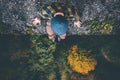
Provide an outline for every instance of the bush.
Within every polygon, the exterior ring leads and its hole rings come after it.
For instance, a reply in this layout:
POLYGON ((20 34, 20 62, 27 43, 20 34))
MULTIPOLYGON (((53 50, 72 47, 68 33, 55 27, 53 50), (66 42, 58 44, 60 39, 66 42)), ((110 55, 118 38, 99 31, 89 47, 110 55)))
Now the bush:
POLYGON ((89 71, 94 70, 97 63, 97 62, 94 58, 94 57, 88 55, 92 52, 90 51, 83 50, 79 51, 78 52, 78 48, 75 44, 74 47, 73 45, 69 51, 68 58, 68 62, 70 65, 70 66, 72 69, 73 70, 79 73, 83 74, 87 74, 89 71))
POLYGON ((88 21, 88 25, 89 25, 91 29, 91 33, 94 34, 109 34, 113 31, 114 25, 114 20, 112 19, 107 19, 103 21, 99 21, 98 19, 90 19, 92 20, 88 21))
POLYGON ((56 45, 52 43, 49 39, 43 36, 39 35, 32 35, 31 38, 31 43, 32 41, 31 46, 31 53, 32 51, 31 58, 29 60, 30 65, 31 63, 30 70, 33 71, 46 71, 46 69, 49 69, 50 65, 54 60, 53 53, 55 51, 56 45))

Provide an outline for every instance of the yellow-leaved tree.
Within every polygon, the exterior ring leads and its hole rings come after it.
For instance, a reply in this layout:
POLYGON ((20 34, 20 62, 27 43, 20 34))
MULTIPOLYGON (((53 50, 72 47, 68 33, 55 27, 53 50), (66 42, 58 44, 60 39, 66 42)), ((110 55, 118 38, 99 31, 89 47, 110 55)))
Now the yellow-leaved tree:
POLYGON ((85 74, 86 74, 90 71, 94 70, 97 63, 97 62, 94 57, 90 55, 91 51, 84 50, 80 50, 79 52, 78 47, 79 46, 75 45, 74 46, 73 45, 69 51, 68 56, 67 60, 68 58, 68 62, 70 66, 72 69, 73 70, 84 75, 85 74))

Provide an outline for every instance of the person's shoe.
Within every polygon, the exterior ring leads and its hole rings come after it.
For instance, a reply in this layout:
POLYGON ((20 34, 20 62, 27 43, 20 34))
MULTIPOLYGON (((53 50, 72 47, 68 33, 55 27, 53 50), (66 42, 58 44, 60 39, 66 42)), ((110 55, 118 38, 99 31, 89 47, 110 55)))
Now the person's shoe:
POLYGON ((58 38, 58 42, 62 41, 61 40, 59 36, 58 38))
POLYGON ((55 42, 55 38, 51 39, 53 41, 51 42, 55 42))

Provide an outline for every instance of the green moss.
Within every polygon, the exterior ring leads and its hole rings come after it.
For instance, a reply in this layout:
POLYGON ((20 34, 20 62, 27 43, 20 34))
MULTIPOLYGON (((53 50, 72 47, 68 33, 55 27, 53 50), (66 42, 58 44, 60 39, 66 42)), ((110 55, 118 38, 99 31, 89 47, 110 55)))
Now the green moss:
POLYGON ((88 21, 88 25, 89 25, 91 29, 91 33, 94 34, 111 34, 113 30, 114 26, 114 20, 112 19, 108 19, 101 21, 100 21, 97 19, 90 19, 92 20, 88 21))
POLYGON ((35 34, 33 30, 31 29, 33 28, 28 28, 26 32, 27 34, 34 35, 35 34))

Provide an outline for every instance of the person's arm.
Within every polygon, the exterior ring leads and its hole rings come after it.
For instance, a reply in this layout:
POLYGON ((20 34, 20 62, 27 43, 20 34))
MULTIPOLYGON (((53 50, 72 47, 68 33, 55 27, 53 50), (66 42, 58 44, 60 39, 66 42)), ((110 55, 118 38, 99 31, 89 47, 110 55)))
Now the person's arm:
POLYGON ((35 19, 32 19, 32 24, 35 25, 41 25, 41 20, 37 18, 33 18, 35 19))
POLYGON ((81 23, 80 18, 78 14, 78 10, 75 6, 75 15, 74 26, 77 27, 81 27, 82 21, 81 23))
POLYGON ((67 6, 67 16, 66 14, 67 20, 72 21, 74 21, 74 26, 77 27, 81 27, 81 23, 82 24, 80 20, 80 18, 78 14, 78 9, 74 6, 67 6))
POLYGON ((47 11, 50 9, 46 8, 50 5, 46 5, 42 4, 44 5, 39 6, 41 5, 36 5, 37 13, 37 17, 36 17, 33 19, 32 20, 33 25, 41 25, 41 19, 50 20, 51 18, 51 13, 50 15, 47 11))
POLYGON ((34 26, 39 25, 41 25, 41 20, 42 14, 41 13, 42 9, 41 11, 41 6, 37 4, 36 3, 36 7, 37 13, 36 11, 37 15, 36 13, 37 16, 36 17, 32 19, 32 23, 34 26))

